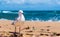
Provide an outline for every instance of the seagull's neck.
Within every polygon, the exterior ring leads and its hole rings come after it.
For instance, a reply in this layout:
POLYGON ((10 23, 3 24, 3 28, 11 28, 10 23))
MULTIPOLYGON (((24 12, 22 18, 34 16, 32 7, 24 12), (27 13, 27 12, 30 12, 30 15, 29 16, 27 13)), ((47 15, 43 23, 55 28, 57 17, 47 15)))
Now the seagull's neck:
POLYGON ((24 14, 20 14, 19 17, 20 17, 24 14))

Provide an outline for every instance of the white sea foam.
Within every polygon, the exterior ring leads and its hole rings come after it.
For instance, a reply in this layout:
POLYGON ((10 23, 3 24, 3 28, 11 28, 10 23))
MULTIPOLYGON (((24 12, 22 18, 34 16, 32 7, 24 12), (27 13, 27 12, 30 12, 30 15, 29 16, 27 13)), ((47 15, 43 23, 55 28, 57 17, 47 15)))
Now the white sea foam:
POLYGON ((3 13, 10 13, 10 11, 3 11, 3 13))
MULTIPOLYGON (((8 19, 1 18, 0 20, 8 20, 8 19)), ((11 21, 12 21, 14 20, 9 20, 11 21)))
POLYGON ((0 20, 9 20, 7 19, 1 18, 0 20))
POLYGON ((60 20, 56 19, 58 18, 54 18, 47 20, 39 20, 39 18, 36 18, 36 20, 31 19, 30 21, 36 21, 47 22, 60 22, 60 20))
POLYGON ((17 14, 17 12, 13 13, 15 12, 8 11, 4 11, 1 13, 10 13, 17 14))
POLYGON ((38 17, 37 19, 36 17, 36 21, 39 21, 38 17))
MULTIPOLYGON (((39 20, 37 17, 36 20, 30 19, 32 20, 25 20, 28 21, 35 21, 46 22, 60 22, 60 20, 56 19, 57 20, 53 19, 50 19, 45 21, 43 20, 39 20)), ((9 20, 7 19, 1 18, 0 20, 9 20)), ((13 21, 12 19, 11 21, 13 21)))

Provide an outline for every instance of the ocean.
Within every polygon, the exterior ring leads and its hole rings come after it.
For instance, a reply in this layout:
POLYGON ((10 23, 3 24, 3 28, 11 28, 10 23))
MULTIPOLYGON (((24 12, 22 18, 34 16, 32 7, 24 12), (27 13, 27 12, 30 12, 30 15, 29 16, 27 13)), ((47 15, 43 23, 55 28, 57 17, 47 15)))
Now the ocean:
MULTIPOLYGON (((60 11, 24 11, 25 20, 30 21, 59 21, 60 19, 60 11)), ((11 20, 15 20, 18 16, 18 11, 0 11, 0 19, 4 19, 11 20)))

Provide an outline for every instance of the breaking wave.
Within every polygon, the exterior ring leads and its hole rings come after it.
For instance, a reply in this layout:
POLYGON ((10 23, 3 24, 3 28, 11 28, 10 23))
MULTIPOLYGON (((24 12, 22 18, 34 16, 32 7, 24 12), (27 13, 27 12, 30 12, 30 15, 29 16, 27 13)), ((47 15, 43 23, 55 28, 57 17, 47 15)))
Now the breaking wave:
MULTIPOLYGON (((27 21, 35 21, 46 22, 60 22, 60 20, 56 19, 52 19, 46 20, 39 20, 37 17, 36 20, 31 19, 29 20, 24 20, 27 21)), ((8 20, 10 19, 6 19, 2 18, 0 20, 8 20)), ((10 20, 13 21, 15 20, 10 20)))

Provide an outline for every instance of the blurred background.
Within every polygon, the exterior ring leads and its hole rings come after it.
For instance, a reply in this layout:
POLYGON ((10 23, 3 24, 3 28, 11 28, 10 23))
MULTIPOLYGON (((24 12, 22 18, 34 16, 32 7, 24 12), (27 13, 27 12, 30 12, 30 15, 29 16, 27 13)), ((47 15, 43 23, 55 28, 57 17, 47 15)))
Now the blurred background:
POLYGON ((53 21, 51 20, 55 21, 59 21, 60 19, 60 0, 0 0, 0 19, 2 19, 15 20, 18 16, 18 14, 17 14, 19 10, 23 10, 24 12, 24 13, 26 20, 31 20, 34 21, 32 20, 43 21, 48 21, 46 20, 53 21))

